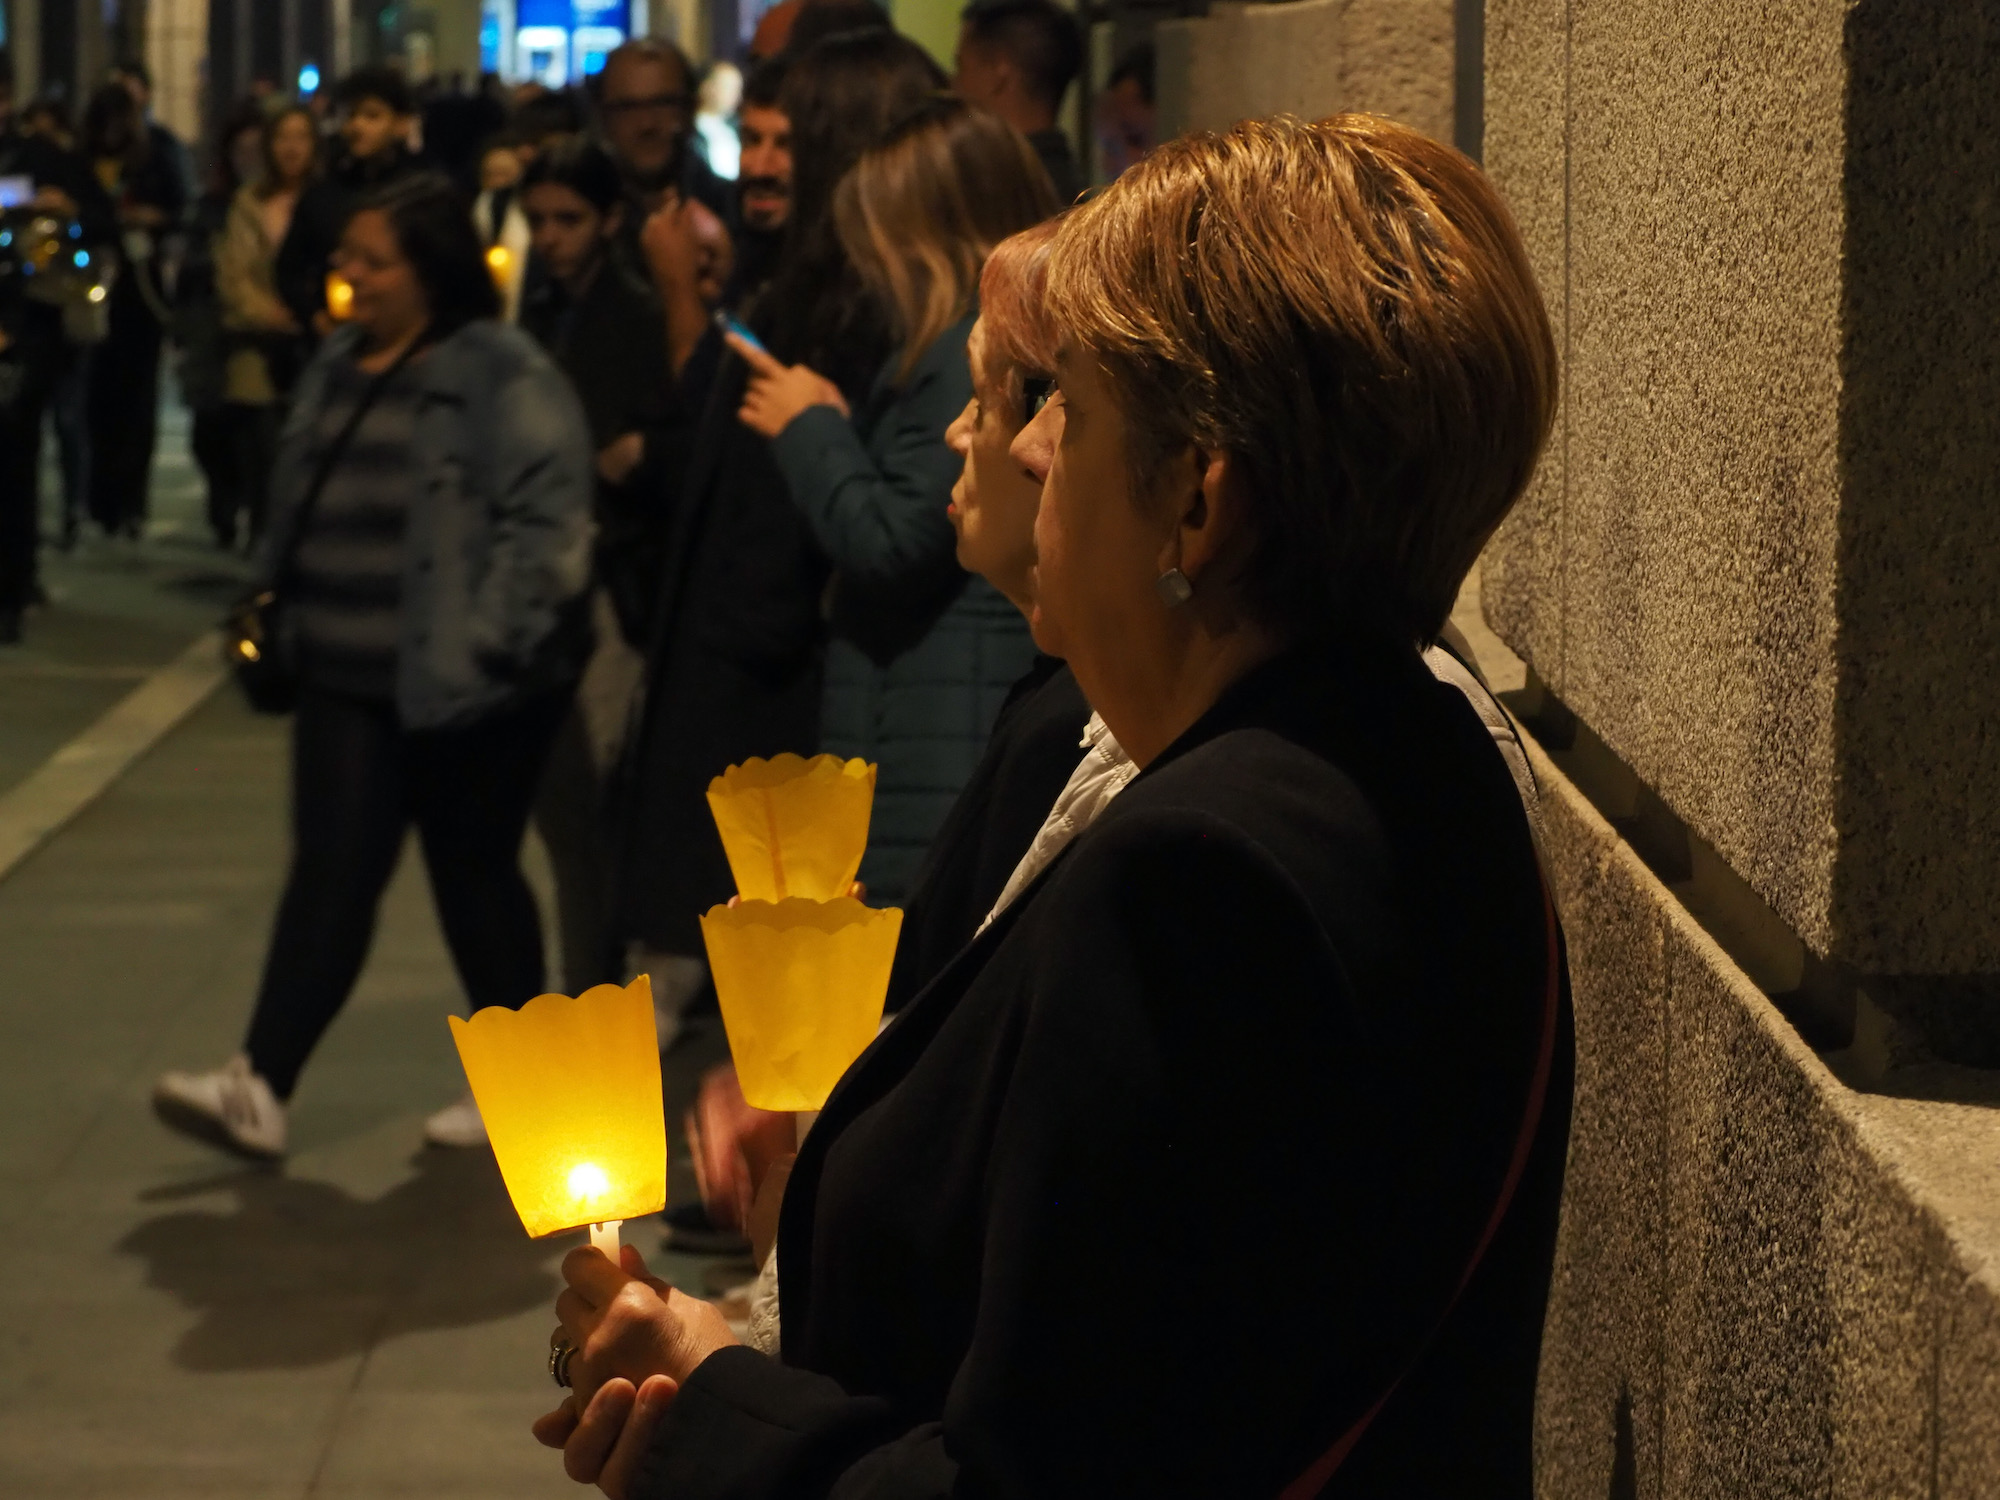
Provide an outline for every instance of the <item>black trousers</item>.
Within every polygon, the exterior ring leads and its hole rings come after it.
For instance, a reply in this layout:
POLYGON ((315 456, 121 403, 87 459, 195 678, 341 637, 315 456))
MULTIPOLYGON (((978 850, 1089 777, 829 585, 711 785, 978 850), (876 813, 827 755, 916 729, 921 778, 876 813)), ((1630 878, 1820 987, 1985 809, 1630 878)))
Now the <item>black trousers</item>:
POLYGON ((301 695, 293 736, 293 859, 245 1049, 280 1098, 289 1098, 306 1059, 347 999, 368 953, 381 895, 393 872, 407 827, 418 830, 441 925, 472 1008, 519 1007, 544 989, 545 969, 538 910, 519 866, 526 820, 554 737, 569 708, 569 690, 545 693, 476 725, 450 731, 404 732, 391 704, 309 689, 301 695))
POLYGON ((219 545, 232 547, 244 530, 253 541, 261 535, 266 488, 276 446, 280 414, 278 406, 225 402, 193 413, 190 446, 207 484, 207 519, 219 545))
POLYGON ((42 419, 60 373, 63 347, 56 338, 32 336, 43 331, 36 329, 22 337, 0 360, 0 446, 0 614, 16 615, 25 607, 37 577, 39 534, 39 460, 42 419))
POLYGON ((112 290, 108 337, 94 352, 88 379, 86 414, 91 453, 88 475, 89 508, 93 519, 108 533, 140 531, 147 513, 151 464, 157 435, 158 379, 163 340, 162 326, 133 279, 150 272, 141 267, 120 278, 112 290))

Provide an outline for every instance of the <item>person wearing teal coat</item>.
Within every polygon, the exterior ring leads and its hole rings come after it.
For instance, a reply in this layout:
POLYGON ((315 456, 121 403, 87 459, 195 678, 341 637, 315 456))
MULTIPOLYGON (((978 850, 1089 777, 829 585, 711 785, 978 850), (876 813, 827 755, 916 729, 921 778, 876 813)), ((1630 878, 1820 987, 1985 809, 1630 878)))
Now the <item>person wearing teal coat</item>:
POLYGON ((980 757, 1006 694, 1033 661, 1034 649, 1022 616, 1002 595, 958 566, 948 506, 962 460, 947 447, 944 432, 974 394, 967 353, 979 272, 993 244, 1055 212, 1053 193, 1030 145, 1012 128, 950 96, 938 96, 862 157, 836 193, 835 215, 844 249, 894 312, 904 340, 855 411, 817 371, 781 363, 738 337, 731 344, 753 367, 740 417, 767 437, 794 502, 834 567, 824 606, 829 630, 822 702, 822 749, 879 765, 870 841, 860 876, 873 904, 899 905, 939 825, 980 757))

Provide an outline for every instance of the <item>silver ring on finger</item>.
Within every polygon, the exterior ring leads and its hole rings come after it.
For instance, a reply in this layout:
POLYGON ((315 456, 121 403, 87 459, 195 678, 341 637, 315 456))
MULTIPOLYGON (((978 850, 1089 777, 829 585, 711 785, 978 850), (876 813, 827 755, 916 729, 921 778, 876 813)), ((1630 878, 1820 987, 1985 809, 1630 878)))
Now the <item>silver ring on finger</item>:
POLYGON ((548 1363, 548 1371, 551 1378, 558 1387, 566 1389, 571 1387, 570 1366, 577 1350, 563 1331, 559 1328, 551 1336, 548 1363))

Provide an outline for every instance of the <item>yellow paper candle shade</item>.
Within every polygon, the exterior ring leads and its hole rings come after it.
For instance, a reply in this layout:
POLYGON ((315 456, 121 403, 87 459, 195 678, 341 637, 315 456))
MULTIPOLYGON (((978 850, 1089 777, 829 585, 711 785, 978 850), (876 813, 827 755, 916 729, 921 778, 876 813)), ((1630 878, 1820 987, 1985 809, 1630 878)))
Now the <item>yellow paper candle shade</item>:
POLYGON ((745 1101, 758 1108, 782 1112, 821 1109, 836 1082, 877 1034, 902 918, 901 910, 871 908, 849 897, 823 902, 795 898, 776 903, 746 900, 733 907, 715 906, 700 920, 729 1042, 745 1101))
POLYGON ((767 760, 756 758, 729 768, 709 784, 708 798, 741 899, 777 903, 793 896, 822 901, 848 896, 866 848, 877 767, 863 760, 821 755, 808 760, 789 752, 767 760))
POLYGON ((628 986, 600 985, 575 998, 552 994, 536 997, 518 1011, 489 1006, 468 1020, 450 1017, 451 1029, 510 1197, 531 1238, 590 1224, 640 1217, 663 1209, 666 1195, 666 1144, 656 1031, 649 979, 643 973, 628 986))

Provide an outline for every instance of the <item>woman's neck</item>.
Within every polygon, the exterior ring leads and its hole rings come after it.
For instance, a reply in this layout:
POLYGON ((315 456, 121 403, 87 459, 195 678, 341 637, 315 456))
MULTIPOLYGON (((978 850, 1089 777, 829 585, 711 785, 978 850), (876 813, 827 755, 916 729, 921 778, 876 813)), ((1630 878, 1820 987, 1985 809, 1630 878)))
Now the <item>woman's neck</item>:
POLYGON ((600 253, 575 274, 561 281, 562 290, 572 303, 581 301, 588 293, 601 271, 607 257, 600 253))
POLYGON ((1135 764, 1144 769, 1206 714, 1235 682, 1279 653, 1283 644, 1269 630, 1240 620, 1221 633, 1212 634, 1196 625, 1185 633, 1177 650, 1158 654, 1151 663, 1140 667, 1134 652, 1113 665, 1100 687, 1087 679, 1091 674, 1072 657, 1070 662, 1089 701, 1135 764))
POLYGON ((399 333, 378 336, 371 334, 365 338, 362 350, 356 360, 357 366, 367 373, 378 374, 389 368, 411 348, 423 334, 427 325, 418 323, 399 333))

